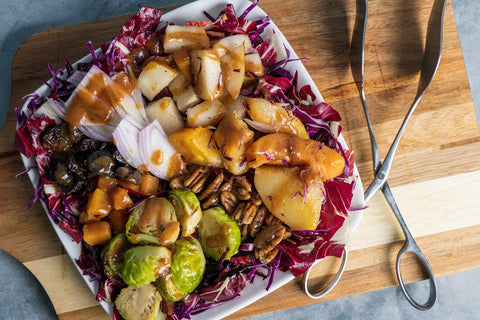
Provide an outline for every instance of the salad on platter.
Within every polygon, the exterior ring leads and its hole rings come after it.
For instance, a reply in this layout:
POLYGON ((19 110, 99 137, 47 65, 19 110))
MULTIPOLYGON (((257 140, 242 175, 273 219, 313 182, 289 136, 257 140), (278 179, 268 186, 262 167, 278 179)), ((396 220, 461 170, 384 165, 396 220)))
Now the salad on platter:
POLYGON ((88 43, 89 56, 58 70, 50 67, 52 78, 34 93, 27 95, 23 109, 16 109, 18 119, 15 147, 21 154, 35 189, 33 202, 41 201, 68 252, 84 276, 92 283, 96 298, 114 319, 190 319, 227 306, 231 313, 252 300, 230 307, 250 294, 249 287, 262 283, 262 295, 308 270, 317 260, 329 256, 341 257, 347 236, 338 234, 340 229, 349 228, 349 211, 363 206, 353 199, 359 184, 352 151, 348 150, 341 136, 340 115, 322 99, 299 59, 270 19, 257 6, 258 1, 235 1, 242 11, 229 2, 217 11, 210 7, 200 11, 202 18, 178 20, 185 12, 196 10, 208 2, 200 1, 165 15, 155 8, 141 6, 138 13, 127 22, 113 39, 96 50, 88 43))

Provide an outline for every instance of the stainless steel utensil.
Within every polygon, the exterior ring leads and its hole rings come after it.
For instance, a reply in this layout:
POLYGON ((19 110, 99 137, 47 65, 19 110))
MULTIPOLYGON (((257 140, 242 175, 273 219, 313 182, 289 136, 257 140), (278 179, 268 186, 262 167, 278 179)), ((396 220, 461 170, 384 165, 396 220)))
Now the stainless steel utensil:
POLYGON ((402 216, 387 182, 387 178, 390 171, 395 153, 408 121, 431 82, 438 68, 441 56, 443 27, 443 18, 446 0, 435 0, 428 24, 425 47, 417 93, 411 106, 383 162, 381 162, 369 115, 364 88, 364 54, 365 34, 368 12, 368 0, 357 0, 357 17, 356 26, 352 40, 352 55, 359 58, 351 61, 352 71, 356 83, 360 92, 368 127, 372 149, 372 154, 375 178, 364 194, 365 203, 369 200, 377 190, 381 190, 400 224, 406 239, 405 243, 397 255, 396 267, 397 277, 402 291, 409 302, 416 308, 420 310, 430 309, 435 303, 437 295, 437 288, 433 270, 411 234, 402 216), (401 260, 406 252, 410 252, 417 256, 419 260, 428 273, 430 288, 428 300, 422 304, 417 302, 406 289, 401 272, 401 260))
MULTIPOLYGON (((401 226, 406 239, 405 243, 397 255, 396 267, 397 277, 402 291, 409 302, 416 308, 420 310, 428 310, 435 304, 437 295, 437 288, 433 270, 412 236, 402 216, 387 182, 387 178, 390 171, 395 153, 409 119, 432 80, 438 68, 441 55, 443 27, 443 18, 446 0, 435 0, 428 23, 424 56, 422 61, 420 78, 415 98, 383 162, 381 162, 368 110, 364 88, 364 49, 368 10, 368 0, 357 0, 356 19, 351 45, 351 67, 353 76, 359 90, 367 122, 371 142, 373 162, 375 177, 364 196, 365 202, 369 200, 377 190, 381 190, 389 204, 401 226), (430 289, 428 300, 423 304, 417 302, 408 292, 402 278, 401 271, 401 259, 406 252, 410 252, 416 255, 427 271, 429 277, 430 289)), ((335 287, 344 272, 347 260, 347 247, 346 245, 343 257, 339 270, 333 279, 325 287, 320 293, 312 294, 309 290, 308 285, 309 275, 314 265, 309 268, 304 277, 304 290, 309 298, 316 299, 324 297, 335 287)))

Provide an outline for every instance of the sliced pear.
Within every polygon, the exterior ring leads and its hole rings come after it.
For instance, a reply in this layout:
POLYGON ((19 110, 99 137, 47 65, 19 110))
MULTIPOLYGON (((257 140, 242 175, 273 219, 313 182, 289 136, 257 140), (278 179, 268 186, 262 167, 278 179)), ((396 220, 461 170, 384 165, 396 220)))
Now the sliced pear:
POLYGON ((222 119, 214 133, 214 137, 216 144, 220 151, 223 157, 223 163, 226 169, 235 175, 239 175, 244 173, 249 169, 245 157, 245 153, 248 147, 252 144, 254 136, 254 132, 250 130, 244 121, 234 112, 222 119))
POLYGON ((265 99, 259 98, 247 98, 245 101, 247 112, 252 120, 270 127, 269 133, 278 132, 293 134, 305 139, 310 138, 301 120, 294 116, 292 112, 279 105, 274 104, 265 99))
POLYGON ((321 175, 323 182, 332 179, 344 173, 345 165, 345 159, 340 153, 315 140, 309 139, 303 139, 296 136, 284 133, 271 133, 263 136, 256 140, 246 151, 246 159, 250 168, 257 168, 264 164, 296 166, 301 167, 307 166, 313 169, 321 175))
POLYGON ((227 108, 218 100, 211 101, 205 101, 195 106, 190 108, 186 111, 187 119, 187 126, 192 127, 202 126, 205 127, 212 126, 216 126, 223 117, 227 111, 227 108))
POLYGON ((230 50, 221 57, 221 63, 225 88, 234 100, 236 99, 240 93, 243 84, 245 73, 245 50, 243 44, 242 44, 230 50))
POLYGON ((310 169, 304 169, 297 167, 289 167, 265 165, 255 169, 254 182, 255 187, 263 202, 270 212, 292 229, 299 230, 315 230, 319 222, 320 214, 324 197, 323 192, 323 183, 319 174, 310 169))
POLYGON ((244 118, 246 113, 246 109, 244 105, 244 102, 246 98, 245 96, 240 95, 235 99, 234 99, 229 95, 231 94, 227 94, 220 98, 220 99, 227 109, 227 113, 224 115, 228 115, 231 113, 236 112, 236 113, 240 118, 244 118))
POLYGON ((171 81, 178 75, 178 71, 170 66, 162 59, 152 58, 145 66, 139 76, 138 81, 138 85, 143 95, 149 99, 150 101, 154 99, 157 94, 163 89, 168 86, 171 81))
POLYGON ((237 35, 233 35, 222 38, 215 43, 213 47, 218 53, 221 56, 225 55, 229 51, 231 51, 242 44, 247 52, 253 49, 252 44, 248 35, 239 34, 237 35))
POLYGON ((199 49, 206 48, 210 46, 209 38, 204 28, 197 26, 190 26, 168 25, 165 30, 163 40, 163 44, 165 53, 172 53, 181 49, 182 48, 199 49))
POLYGON ((160 99, 155 101, 148 104, 145 110, 148 118, 150 122, 157 120, 164 129, 167 136, 179 129, 185 126, 182 116, 176 106, 174 100, 170 97, 164 97, 160 99))
POLYGON ((223 93, 223 84, 221 64, 219 54, 213 49, 206 49, 204 50, 192 50, 190 54, 191 59, 192 77, 195 87, 197 95, 204 100, 211 101, 220 97, 223 93))
POLYGON ((264 75, 264 68, 259 53, 255 52, 256 53, 246 54, 244 59, 245 61, 245 72, 247 77, 253 75, 260 77, 264 75))
POLYGON ((175 63, 187 80, 188 81, 192 80, 191 79, 190 60, 190 49, 184 47, 177 51, 172 54, 172 57, 175 63))
POLYGON ((196 93, 194 88, 189 81, 183 74, 179 74, 169 85, 168 87, 176 103, 177 107, 179 111, 184 112, 189 108, 201 102, 201 100, 196 93))

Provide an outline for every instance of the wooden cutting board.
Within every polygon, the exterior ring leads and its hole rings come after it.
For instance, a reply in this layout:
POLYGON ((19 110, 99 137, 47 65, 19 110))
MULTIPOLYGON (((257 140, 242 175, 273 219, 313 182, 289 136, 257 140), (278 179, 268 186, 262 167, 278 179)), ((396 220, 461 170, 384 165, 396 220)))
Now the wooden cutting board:
MULTIPOLYGON (((414 114, 401 141, 389 179, 390 185, 407 223, 437 275, 442 276, 480 267, 480 216, 477 211, 480 206, 480 137, 452 9, 449 1, 445 13, 443 56, 437 75, 414 114)), ((51 297, 60 319, 108 319, 107 314, 98 305, 62 248, 42 208, 37 202, 30 211, 26 208, 33 197, 33 189, 26 175, 15 177, 23 168, 19 155, 12 148, 16 119, 13 107, 21 106, 20 98, 40 85, 39 81, 30 77, 49 79, 48 63, 57 68, 64 66, 65 56, 72 62, 87 54, 85 43, 90 40, 95 47, 110 40, 131 15, 47 30, 31 36, 19 48, 12 65, 12 88, 10 108, 5 126, 0 137, 0 202, 3 208, 0 218, 0 248, 14 255, 38 277, 51 297)), ((355 15, 355 1, 298 0, 294 1, 261 0, 260 5, 280 28, 299 56, 309 58, 305 65, 327 102, 334 106, 343 116, 343 135, 354 152, 364 187, 372 180, 371 152, 362 106, 349 69, 349 46, 355 15)), ((366 87, 367 97, 381 156, 385 154, 416 92, 427 21, 433 1, 370 0, 369 5, 369 19, 366 41, 366 87)), ((346 272, 338 285, 325 299, 332 299, 397 285, 394 266, 395 257, 402 243, 402 233, 382 195, 377 193, 370 201, 359 226, 349 244, 350 254, 346 272)), ((299 278, 228 318, 235 319, 318 302, 307 298, 301 289, 299 278)), ((409 282, 420 280, 424 277, 410 256, 404 262, 403 277, 409 282)), ((331 271, 330 266, 313 272, 314 279, 324 280, 331 271)))

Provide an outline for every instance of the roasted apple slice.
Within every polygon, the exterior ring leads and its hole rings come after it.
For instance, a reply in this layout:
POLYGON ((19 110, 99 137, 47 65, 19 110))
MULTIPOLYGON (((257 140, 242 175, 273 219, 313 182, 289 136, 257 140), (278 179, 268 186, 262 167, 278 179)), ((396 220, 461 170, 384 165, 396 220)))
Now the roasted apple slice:
POLYGON ((167 136, 179 129, 185 126, 182 116, 179 111, 173 99, 169 97, 164 97, 160 99, 155 101, 154 101, 147 105, 146 109, 146 113, 149 121, 154 122, 152 121, 157 120, 164 129, 167 136))
POLYGON ((211 101, 220 97, 223 93, 223 85, 222 72, 220 58, 216 50, 212 49, 207 49, 203 50, 192 50, 190 54, 191 56, 191 64, 193 80, 197 95, 204 100, 211 101))
POLYGON ((171 81, 177 76, 178 73, 179 72, 166 63, 164 59, 154 58, 148 62, 143 69, 138 78, 138 85, 143 95, 149 99, 150 101, 154 99, 157 94, 163 89, 168 86, 171 81))

